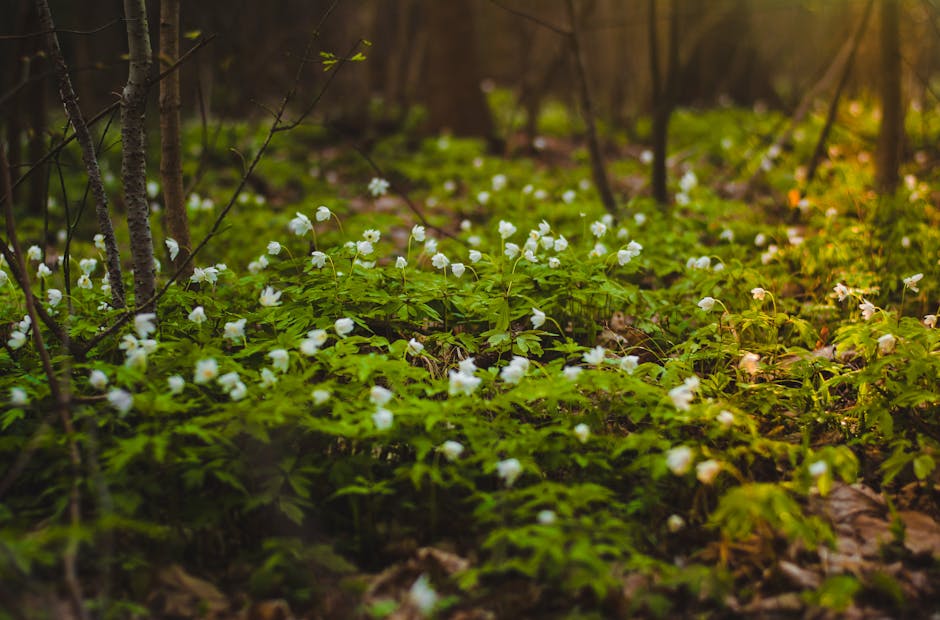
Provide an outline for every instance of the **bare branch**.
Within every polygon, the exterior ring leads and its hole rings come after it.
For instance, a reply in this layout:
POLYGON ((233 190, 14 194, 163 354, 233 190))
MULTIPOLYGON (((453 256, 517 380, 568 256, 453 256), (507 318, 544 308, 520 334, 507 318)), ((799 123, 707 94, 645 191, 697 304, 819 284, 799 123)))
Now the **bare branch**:
POLYGON ((117 18, 99 27, 89 30, 61 29, 54 28, 31 33, 16 35, 0 35, 0 41, 5 40, 13 40, 31 38, 49 35, 50 34, 68 34, 85 36, 99 33, 107 29, 116 24, 121 22, 121 19, 117 18))

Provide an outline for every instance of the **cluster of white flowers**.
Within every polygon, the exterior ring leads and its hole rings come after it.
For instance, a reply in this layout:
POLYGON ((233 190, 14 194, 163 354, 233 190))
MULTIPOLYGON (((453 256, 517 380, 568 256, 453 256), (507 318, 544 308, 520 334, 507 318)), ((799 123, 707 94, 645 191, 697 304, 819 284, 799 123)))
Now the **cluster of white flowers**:
POLYGON ((642 245, 635 241, 630 241, 626 248, 618 251, 617 256, 618 264, 621 266, 625 265, 638 256, 639 256, 643 249, 642 245))
POLYGON ((13 350, 21 348, 27 341, 27 336, 32 323, 31 318, 27 315, 25 315, 22 320, 17 323, 15 327, 11 332, 7 342, 7 345, 13 350))
POLYGON ((504 381, 511 384, 518 384, 528 371, 530 362, 527 358, 520 356, 514 356, 508 365, 503 367, 500 372, 500 378, 504 381))
POLYGON ((465 394, 469 396, 476 390, 482 381, 479 377, 475 376, 476 367, 473 357, 468 357, 460 362, 457 370, 453 370, 449 371, 449 395, 465 394))
POLYGON ((316 355, 328 339, 328 335, 326 331, 322 329, 315 329, 308 332, 306 338, 301 341, 299 348, 302 353, 307 356, 311 356, 316 355))

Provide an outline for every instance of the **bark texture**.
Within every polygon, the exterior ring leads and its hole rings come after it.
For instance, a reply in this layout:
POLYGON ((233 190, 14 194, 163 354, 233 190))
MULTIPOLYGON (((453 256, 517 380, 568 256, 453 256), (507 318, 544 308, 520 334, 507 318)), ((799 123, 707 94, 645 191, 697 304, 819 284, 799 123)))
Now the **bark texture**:
MULTIPOLYGON (((161 157, 160 168, 166 227, 168 235, 179 244, 179 253, 173 263, 174 270, 186 267, 182 277, 186 281, 193 272, 193 266, 187 259, 191 251, 191 240, 188 219, 184 201, 180 137, 180 78, 178 69, 165 77, 160 83, 160 99, 161 157)), ((159 44, 161 69, 171 66, 179 57, 180 0, 161 0, 160 17, 160 39, 159 44)))
POLYGON ((147 79, 152 57, 145 0, 123 0, 129 52, 129 69, 128 80, 122 94, 121 105, 122 137, 122 174, 129 232, 134 269, 134 283, 135 305, 138 312, 152 312, 155 287, 154 253, 149 218, 149 206, 146 190, 146 158, 144 134, 144 123, 147 89, 147 79))
POLYGON ((49 33, 46 36, 46 45, 56 73, 60 97, 64 106, 66 115, 76 134, 76 139, 80 146, 90 188, 95 204, 98 229, 103 236, 106 250, 106 263, 112 295, 112 306, 122 309, 125 305, 125 293, 120 265, 120 256, 116 241, 108 207, 108 202, 104 187, 92 137, 80 108, 58 40, 51 12, 47 0, 36 0, 41 28, 49 33))
POLYGON ((668 129, 672 113, 675 109, 678 91, 678 78, 680 69, 679 48, 679 18, 680 4, 679 0, 672 0, 670 7, 668 41, 668 63, 665 75, 662 74, 659 55, 659 42, 656 5, 658 0, 649 0, 648 19, 650 53, 649 53, 652 84, 652 131, 653 161, 651 176, 652 191, 654 199, 663 206, 669 204, 669 195, 667 185, 667 165, 668 129))
POLYGON ((903 131, 903 113, 901 86, 901 63, 899 27, 899 0, 881 0, 881 93, 882 115, 878 140, 876 182, 878 191, 882 194, 893 194, 898 187, 903 131))

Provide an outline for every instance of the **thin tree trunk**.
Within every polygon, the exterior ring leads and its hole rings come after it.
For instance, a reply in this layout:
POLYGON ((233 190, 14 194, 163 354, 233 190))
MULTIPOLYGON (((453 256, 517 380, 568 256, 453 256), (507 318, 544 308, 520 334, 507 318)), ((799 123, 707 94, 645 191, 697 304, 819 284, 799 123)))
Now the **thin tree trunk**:
POLYGON ((125 305, 125 293, 120 265, 120 256, 116 241, 108 207, 108 203, 95 150, 94 142, 81 111, 57 37, 54 24, 47 0, 36 0, 41 28, 48 33, 46 37, 46 46, 55 68, 60 96, 68 119, 74 129, 88 177, 91 192, 95 202, 98 229, 103 236, 106 250, 106 262, 112 297, 112 306, 122 309, 125 305))
POLYGON ((144 123, 147 89, 147 77, 151 62, 151 49, 145 0, 123 0, 129 51, 129 75, 121 100, 122 142, 122 174, 132 257, 134 266, 134 283, 135 305, 138 312, 152 312, 155 287, 154 253, 149 218, 149 206, 146 190, 146 159, 144 135, 144 123))
POLYGON ((607 174, 603 154, 601 150, 596 131, 594 107, 588 82, 588 77, 581 47, 580 34, 580 27, 573 0, 568 0, 567 5, 570 23, 569 41, 578 79, 579 97, 585 124, 593 178, 603 204, 609 213, 616 213, 617 207, 607 174))
POLYGON ((668 63, 666 75, 662 76, 659 57, 659 40, 657 26, 656 0, 650 0, 648 9, 649 51, 652 82, 652 129, 653 163, 651 173, 651 180, 653 197, 660 205, 668 205, 670 199, 667 186, 667 167, 668 129, 672 113, 675 107, 678 87, 678 75, 680 70, 679 49, 679 11, 678 0, 673 0, 669 19, 668 48, 668 63))
POLYGON ((894 193, 898 185, 902 142, 904 113, 902 105, 900 72, 901 64, 899 37, 899 0, 881 0, 881 92, 882 114, 878 141, 876 183, 879 193, 889 195, 894 193))
MULTIPOLYGON (((191 242, 187 212, 185 208, 182 172, 180 137, 180 100, 179 69, 166 76, 160 83, 161 162, 160 167, 167 232, 179 245, 179 253, 173 262, 175 271, 185 266, 182 276, 186 281, 193 272, 193 266, 187 259, 191 250, 191 242)), ((160 19, 160 63, 169 67, 179 58, 179 46, 180 0, 161 0, 160 19)))

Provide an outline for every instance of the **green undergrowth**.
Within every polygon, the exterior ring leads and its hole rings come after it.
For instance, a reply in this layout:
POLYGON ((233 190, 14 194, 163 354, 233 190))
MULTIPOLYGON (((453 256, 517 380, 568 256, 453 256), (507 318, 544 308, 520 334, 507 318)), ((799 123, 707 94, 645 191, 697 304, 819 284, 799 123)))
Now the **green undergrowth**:
MULTIPOLYGON (((10 281, 0 287, 0 329, 8 345, 0 355, 0 460, 11 465, 24 451, 31 456, 0 500, 0 581, 25 587, 55 576, 69 540, 77 540, 90 598, 109 571, 119 600, 142 602, 153 567, 177 562, 222 581, 240 579, 252 598, 285 597, 299 608, 314 607, 328 594, 328 584, 309 576, 377 572, 424 546, 442 547, 470 560, 468 569, 452 576, 432 575, 438 613, 480 600, 507 580, 523 579, 576 601, 582 609, 604 609, 629 574, 649 578, 627 601, 634 614, 669 615, 682 600, 718 613, 731 593, 746 599, 748 589, 716 555, 729 544, 772 535, 811 551, 834 543, 832 524, 807 509, 807 499, 856 480, 884 489, 935 476, 940 345, 930 316, 937 312, 940 234, 930 196, 933 179, 917 170, 895 200, 877 199, 868 189, 872 169, 849 139, 804 200, 787 196, 815 139, 813 120, 780 153, 766 153, 779 117, 739 110, 679 114, 675 124, 677 205, 665 210, 645 198, 629 199, 614 216, 603 213, 577 149, 562 167, 546 167, 536 159, 488 157, 479 143, 444 136, 418 144, 396 137, 377 143, 373 155, 395 187, 405 189, 429 222, 425 228, 354 153, 317 150, 324 137, 304 128, 279 141, 197 264, 197 282, 174 285, 158 304, 156 324, 137 320, 77 361, 44 329, 56 367, 74 397, 72 412, 81 455, 82 525, 68 526, 71 473, 68 451, 34 345, 14 340, 28 333, 23 298, 10 281), (711 181, 746 181, 756 175, 765 190, 760 196, 729 200, 711 181)), ((79 343, 119 317, 102 285, 103 254, 91 243, 92 222, 81 221, 72 249, 70 295, 52 306, 49 289, 66 290, 56 242, 45 251, 53 273, 35 285, 37 294, 79 343)), ((194 239, 205 234, 237 182, 238 166, 217 160, 189 199, 194 239)), ((261 131, 237 124, 216 139, 250 159, 261 131)), ((610 162, 616 180, 647 173, 643 161, 629 156, 610 162)), ((848 577, 814 599, 820 606, 859 585, 848 577)), ((202 146, 196 129, 187 140, 193 174, 202 146)), ((153 220, 162 263, 168 259, 158 213, 153 220)), ((78 177, 67 179, 73 201, 83 185, 78 177)), ((51 204, 51 218, 63 213, 61 194, 51 204)))

